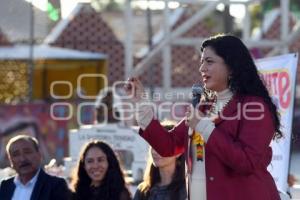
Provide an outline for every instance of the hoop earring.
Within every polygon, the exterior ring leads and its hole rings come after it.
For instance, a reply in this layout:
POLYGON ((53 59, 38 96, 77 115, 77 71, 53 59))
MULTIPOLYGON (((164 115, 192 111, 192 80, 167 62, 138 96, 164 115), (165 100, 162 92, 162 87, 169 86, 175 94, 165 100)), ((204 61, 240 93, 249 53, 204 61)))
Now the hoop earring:
POLYGON ((230 82, 232 78, 232 76, 230 74, 227 79, 228 79, 228 82, 230 82))

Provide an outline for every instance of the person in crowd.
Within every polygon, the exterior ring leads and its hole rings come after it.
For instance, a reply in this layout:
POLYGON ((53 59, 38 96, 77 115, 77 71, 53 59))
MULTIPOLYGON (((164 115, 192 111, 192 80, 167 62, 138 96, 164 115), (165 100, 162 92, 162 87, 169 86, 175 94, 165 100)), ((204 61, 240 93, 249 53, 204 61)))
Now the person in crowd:
POLYGON ((16 171, 17 175, 1 182, 0 191, 0 199, 3 200, 66 200, 70 198, 70 192, 66 183, 64 179, 50 175, 45 172, 42 167, 42 156, 40 152, 40 147, 38 141, 34 137, 23 135, 19 135, 10 139, 7 144, 6 149, 10 163, 12 168, 16 171))
POLYGON ((274 181, 267 168, 272 158, 272 150, 270 146, 272 139, 278 139, 282 137, 280 129, 280 122, 276 107, 271 98, 258 72, 255 64, 247 48, 239 38, 226 34, 209 37, 202 43, 201 50, 200 72, 204 87, 200 103, 195 108, 191 106, 188 110, 185 117, 170 133, 164 129, 156 118, 153 107, 146 102, 142 83, 135 77, 130 78, 124 88, 128 95, 133 95, 132 102, 136 103, 136 108, 137 121, 141 129, 140 134, 161 156, 173 156, 185 150, 188 182, 188 197, 192 200, 279 200, 279 195, 274 181))
POLYGON ((129 191, 126 186, 124 178, 120 165, 116 156, 112 149, 109 145, 102 141, 98 140, 94 140, 86 144, 81 151, 79 161, 77 167, 73 176, 71 185, 73 190, 72 199, 77 200, 130 200, 131 196, 129 191))
POLYGON ((120 122, 120 114, 116 108, 114 106, 114 96, 113 92, 109 90, 107 91, 103 90, 99 95, 97 98, 95 105, 95 115, 96 121, 94 121, 98 124, 109 123, 116 123, 120 122))
MULTIPOLYGON (((185 171, 184 164, 184 157, 181 153, 175 156, 165 157, 160 156, 154 149, 150 147, 146 170, 144 176, 144 181, 139 185, 134 197, 133 200, 185 200, 186 198, 185 171)), ((165 122, 164 127, 169 130, 173 128, 172 124, 165 122)))

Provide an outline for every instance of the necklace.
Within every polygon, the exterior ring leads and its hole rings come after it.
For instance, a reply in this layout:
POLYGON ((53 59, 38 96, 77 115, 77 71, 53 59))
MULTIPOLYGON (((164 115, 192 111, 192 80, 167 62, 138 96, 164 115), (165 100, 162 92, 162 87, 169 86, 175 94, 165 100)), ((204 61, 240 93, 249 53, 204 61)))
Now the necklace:
POLYGON ((211 107, 210 113, 213 115, 217 115, 221 113, 231 100, 232 99, 232 95, 231 97, 226 100, 227 101, 222 101, 219 103, 217 103, 217 99, 215 99, 211 107))

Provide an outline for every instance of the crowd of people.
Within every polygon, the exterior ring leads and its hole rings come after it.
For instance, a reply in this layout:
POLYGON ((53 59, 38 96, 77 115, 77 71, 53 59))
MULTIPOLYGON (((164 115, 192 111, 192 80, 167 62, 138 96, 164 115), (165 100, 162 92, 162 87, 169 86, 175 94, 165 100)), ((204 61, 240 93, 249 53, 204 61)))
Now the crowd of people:
POLYGON ((12 167, 16 171, 17 175, 1 182, 0 195, 1 200, 115 200, 217 200, 280 200, 275 183, 267 168, 272 158, 271 141, 282 137, 277 109, 270 96, 259 74, 252 58, 248 50, 241 40, 234 36, 228 35, 218 35, 203 41, 201 48, 201 59, 199 71, 205 88, 200 101, 195 108, 191 106, 188 110, 185 117, 175 126, 169 129, 160 124, 153 109, 142 96, 145 92, 142 83, 136 78, 131 78, 124 90, 132 97, 131 101, 138 105, 136 114, 141 136, 151 145, 149 152, 149 158, 143 182, 139 185, 135 194, 131 194, 126 185, 122 169, 116 155, 110 145, 100 140, 91 141, 82 148, 77 166, 72 177, 70 186, 61 178, 48 175, 43 169, 40 148, 37 140, 31 136, 19 135, 9 140, 6 150, 12 167))
POLYGON ((70 185, 62 178, 55 176, 49 175, 42 166, 42 156, 39 144, 35 137, 25 135, 19 135, 10 139, 6 147, 6 149, 11 166, 17 174, 2 181, 0 187, 0 194, 1 200, 100 200, 132 200, 133 195, 135 200, 160 200, 186 200, 184 169, 184 159, 182 155, 170 157, 162 157, 151 148, 148 164, 144 180, 140 185, 136 193, 131 194, 126 183, 121 165, 114 151, 110 145, 100 140, 93 140, 89 142, 82 148, 77 165, 72 174, 70 185))

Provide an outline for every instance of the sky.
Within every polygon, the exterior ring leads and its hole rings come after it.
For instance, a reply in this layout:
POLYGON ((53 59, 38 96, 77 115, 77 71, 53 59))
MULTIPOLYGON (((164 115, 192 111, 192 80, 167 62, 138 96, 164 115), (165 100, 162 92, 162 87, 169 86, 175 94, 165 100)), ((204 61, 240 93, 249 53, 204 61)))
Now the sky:
MULTIPOLYGON (((90 2, 90 0, 61 0, 61 9, 62 18, 66 18, 68 15, 74 8, 78 2, 90 2)), ((241 4, 234 4, 230 6, 230 14, 235 17, 238 18, 243 18, 245 14, 245 9, 243 5, 241 4)), ((48 0, 24 0, 28 2, 32 1, 33 5, 44 11, 47 9, 47 4, 48 0)), ((163 9, 165 5, 163 1, 154 0, 150 1, 149 5, 151 9, 163 9)), ((133 1, 134 5, 143 9, 146 9, 147 5, 147 0, 139 0, 137 1, 133 1)), ((179 6, 179 3, 175 2, 169 2, 169 6, 172 10, 173 9, 179 6)), ((225 8, 223 4, 219 4, 217 8, 217 9, 221 10, 225 8)), ((120 2, 124 2, 124 0, 115 0, 120 2)), ((244 1, 249 1, 247 0, 241 0, 244 1)), ((235 0, 230 0, 233 1, 235 0)))

